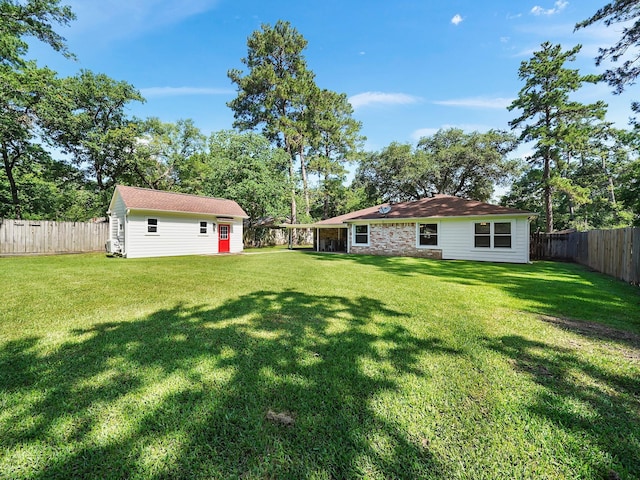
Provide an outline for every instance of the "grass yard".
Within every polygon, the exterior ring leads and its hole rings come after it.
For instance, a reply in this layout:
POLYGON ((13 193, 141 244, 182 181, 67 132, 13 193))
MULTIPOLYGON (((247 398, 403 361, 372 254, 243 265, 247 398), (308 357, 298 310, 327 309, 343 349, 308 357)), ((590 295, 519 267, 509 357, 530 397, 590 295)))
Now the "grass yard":
POLYGON ((87 255, 0 259, 0 479, 130 478, 286 478, 607 479, 640 478, 640 290, 575 265, 541 262, 530 265, 506 265, 276 251, 257 255, 126 260, 87 255))

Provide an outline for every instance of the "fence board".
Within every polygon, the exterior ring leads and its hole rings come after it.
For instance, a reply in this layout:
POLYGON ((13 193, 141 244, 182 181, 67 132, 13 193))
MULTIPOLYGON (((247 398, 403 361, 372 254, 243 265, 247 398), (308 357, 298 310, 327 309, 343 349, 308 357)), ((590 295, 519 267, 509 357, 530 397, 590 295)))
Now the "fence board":
POLYGON ((0 219, 0 255, 71 253, 98 251, 104 250, 105 243, 108 238, 108 223, 62 222, 49 221, 17 220, 0 219))
POLYGON ((628 228, 552 234, 534 233, 531 237, 531 259, 544 259, 570 261, 582 264, 595 270, 636 285, 640 285, 640 228, 628 227, 628 228))

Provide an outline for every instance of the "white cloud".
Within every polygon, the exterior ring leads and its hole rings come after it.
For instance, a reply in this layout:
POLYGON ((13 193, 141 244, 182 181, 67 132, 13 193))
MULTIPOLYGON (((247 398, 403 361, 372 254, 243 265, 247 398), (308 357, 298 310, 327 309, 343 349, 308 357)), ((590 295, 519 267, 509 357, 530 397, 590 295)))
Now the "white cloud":
POLYGON ((434 104, 446 106, 475 108, 494 109, 505 109, 511 104, 513 100, 512 98, 496 97, 491 98, 489 97, 472 97, 470 98, 453 99, 447 100, 433 101, 434 104))
POLYGON ((566 8, 569 2, 565 0, 557 0, 554 4, 553 8, 546 9, 540 6, 535 6, 531 9, 531 13, 536 16, 543 15, 553 15, 559 13, 566 8))
POLYGON ((349 100, 354 109, 366 106, 379 104, 380 105, 398 105, 413 104, 422 100, 418 97, 401 93, 368 92, 362 92, 364 93, 357 94, 350 97, 349 100))
POLYGON ((139 90, 144 97, 163 97, 174 96, 197 95, 225 95, 234 93, 235 90, 215 88, 191 87, 150 87, 139 90))
POLYGON ((457 26, 458 25, 463 21, 463 17, 459 14, 457 14, 451 19, 451 23, 457 26))
POLYGON ((101 40, 128 37, 171 24, 178 23, 184 19, 207 11, 213 8, 218 4, 220 0, 182 0, 178 3, 174 0, 103 0, 99 1, 77 0, 68 0, 67 2, 78 17, 70 26, 71 33, 94 34, 101 40))

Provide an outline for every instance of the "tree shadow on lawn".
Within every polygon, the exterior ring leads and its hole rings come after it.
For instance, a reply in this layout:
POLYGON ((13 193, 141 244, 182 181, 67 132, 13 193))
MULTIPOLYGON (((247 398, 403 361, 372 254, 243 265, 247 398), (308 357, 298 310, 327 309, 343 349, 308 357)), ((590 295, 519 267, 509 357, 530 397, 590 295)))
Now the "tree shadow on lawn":
POLYGON ((130 322, 104 323, 76 332, 71 340, 55 347, 36 337, 7 343, 0 350, 0 473, 15 478, 310 478, 342 478, 353 477, 406 478, 447 476, 444 468, 418 438, 414 438, 389 411, 382 397, 390 391, 403 396, 402 376, 424 374, 417 359, 425 352, 447 355, 459 353, 442 345, 438 338, 420 339, 389 320, 404 315, 371 298, 348 299, 340 296, 315 296, 292 291, 278 292, 260 291, 213 308, 176 306, 130 322), (374 315, 381 313, 387 322, 376 322, 374 315))
MULTIPOLYGON (((554 262, 536 262, 532 264, 508 264, 484 262, 420 259, 408 257, 395 257, 360 255, 326 255, 318 253, 307 253, 327 262, 347 261, 373 266, 393 275, 404 276, 432 276, 457 285, 486 286, 499 289, 516 298, 527 301, 527 310, 542 315, 595 321, 640 334, 640 290, 599 273, 589 271, 580 265, 554 262)), ((609 340, 625 343, 625 339, 617 336, 609 340)), ((601 332, 600 338, 604 338, 605 332, 601 332)))
POLYGON ((533 341, 516 335, 497 338, 485 338, 487 347, 510 359, 514 365, 515 370, 530 376, 541 388, 534 401, 528 408, 532 414, 551 421, 557 428, 570 433, 574 439, 580 440, 564 447, 574 456, 597 470, 598 478, 635 478, 640 469, 640 379, 637 375, 613 374, 592 363, 580 358, 573 350, 538 341, 533 341), (602 451, 602 456, 585 457, 587 449, 602 451))

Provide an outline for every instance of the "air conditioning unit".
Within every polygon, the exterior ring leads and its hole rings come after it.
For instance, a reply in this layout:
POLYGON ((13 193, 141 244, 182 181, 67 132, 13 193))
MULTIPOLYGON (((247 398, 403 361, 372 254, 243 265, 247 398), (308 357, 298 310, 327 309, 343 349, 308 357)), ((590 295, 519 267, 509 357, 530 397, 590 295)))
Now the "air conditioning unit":
POLYGON ((116 239, 109 239, 105 244, 105 249, 107 254, 113 255, 117 255, 121 254, 121 248, 118 240, 116 239))

